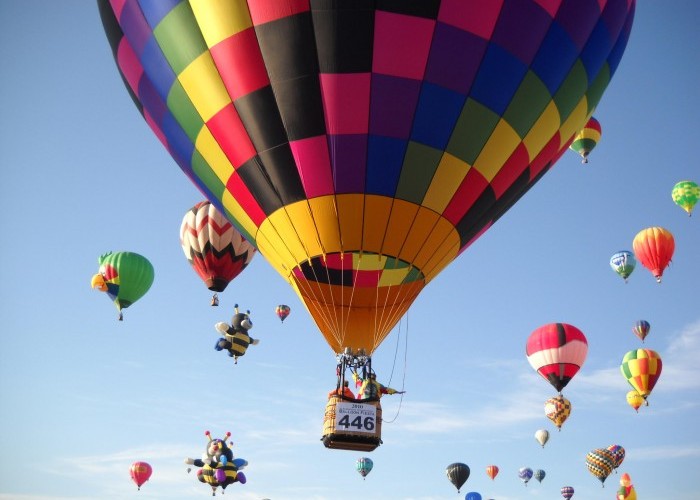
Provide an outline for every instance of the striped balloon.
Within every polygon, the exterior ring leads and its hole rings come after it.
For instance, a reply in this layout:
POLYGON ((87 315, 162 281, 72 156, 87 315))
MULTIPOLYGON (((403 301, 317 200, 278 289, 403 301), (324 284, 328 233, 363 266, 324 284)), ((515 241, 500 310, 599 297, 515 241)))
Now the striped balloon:
POLYGON ((561 488, 561 496, 568 500, 572 498, 575 492, 573 487, 571 486, 565 486, 561 488))
POLYGON ((620 368, 622 374, 631 386, 646 400, 650 394, 658 380, 662 371, 662 361, 658 353, 650 349, 638 349, 627 352, 624 356, 620 368))
POLYGON ((649 333, 651 325, 648 321, 644 320, 639 320, 634 323, 632 330, 637 337, 643 341, 649 333))
POLYGON ((552 323, 540 327, 533 331, 526 342, 526 355, 531 366, 559 392, 566 386, 579 370, 583 364, 587 355, 588 348, 587 339, 581 330, 569 324, 561 323, 552 323))
POLYGON ((603 484, 613 470, 615 461, 613 454, 610 450, 602 448, 591 450, 586 456, 586 465, 590 473, 599 479, 603 484))
POLYGON ((575 137, 569 148, 581 155, 582 159, 582 163, 588 163, 588 155, 595 147, 601 138, 602 131, 601 126, 597 119, 593 117, 591 117, 585 126, 575 137))

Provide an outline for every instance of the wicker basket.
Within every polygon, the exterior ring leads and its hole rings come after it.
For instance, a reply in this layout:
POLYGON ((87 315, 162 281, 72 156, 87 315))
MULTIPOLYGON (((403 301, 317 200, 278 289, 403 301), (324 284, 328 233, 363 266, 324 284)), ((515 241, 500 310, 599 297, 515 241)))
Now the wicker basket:
POLYGON ((381 435, 382 412, 379 399, 357 401, 348 399, 338 395, 334 395, 329 398, 326 407, 324 417, 322 441, 327 448, 360 451, 372 451, 382 444, 381 435), (336 420, 338 406, 341 402, 346 404, 342 408, 355 407, 358 416, 353 419, 367 423, 367 417, 363 420, 362 415, 367 415, 371 413, 375 418, 368 418, 373 425, 371 429, 364 428, 354 429, 347 425, 339 425, 336 420))

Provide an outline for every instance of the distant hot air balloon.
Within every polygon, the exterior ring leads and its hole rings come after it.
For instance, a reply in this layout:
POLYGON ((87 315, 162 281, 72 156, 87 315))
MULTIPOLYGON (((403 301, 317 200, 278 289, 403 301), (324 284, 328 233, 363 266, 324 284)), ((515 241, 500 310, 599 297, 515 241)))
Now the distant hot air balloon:
POLYGON ((544 470, 540 469, 539 469, 534 472, 533 476, 540 484, 546 475, 546 473, 544 470))
POLYGON ((628 278, 636 267, 636 261, 632 252, 624 250, 614 253, 610 260, 610 265, 613 270, 627 282, 628 278))
POLYGON ((482 497, 480 493, 476 492, 470 492, 466 494, 465 499, 466 500, 482 500, 482 497))
POLYGON ((625 450, 621 445, 614 444, 607 447, 607 448, 613 455, 614 460, 613 467, 615 470, 619 467, 624 460, 626 454, 625 450))
POLYGON ((470 468, 466 464, 462 463, 451 463, 446 469, 446 474, 450 482, 457 488, 457 492, 459 493, 460 489, 469 477, 470 473, 470 468))
POLYGON ((575 136, 573 141, 570 146, 570 149, 578 153, 582 158, 582 163, 588 163, 588 155, 595 147, 601 138, 602 132, 601 126, 597 118, 591 117, 581 131, 575 136))
POLYGON ((290 307, 286 305, 278 305, 276 308, 276 315, 280 318, 281 322, 284 322, 285 318, 288 317, 291 311, 290 307))
POLYGON ((616 500, 637 500, 637 495, 628 473, 623 473, 620 478, 620 487, 617 492, 616 500))
POLYGON ((571 404, 569 400, 560 395, 549 399, 545 403, 544 408, 545 414, 556 426, 560 430, 563 424, 569 416, 571 411, 571 404))
POLYGON ((574 495, 574 488, 571 486, 565 486, 561 488, 561 496, 568 500, 572 498, 574 495))
POLYGON ((626 398, 627 403, 638 412, 639 407, 640 407, 644 404, 645 400, 635 389, 633 389, 627 393, 626 398))
POLYGON ((615 458, 610 450, 603 448, 598 448, 589 452, 586 456, 586 465, 590 473, 592 474, 600 480, 603 486, 606 479, 612 471, 614 467, 615 458))
POLYGON ((526 342, 526 353, 527 359, 531 366, 560 393, 579 370, 585 360, 588 349, 587 339, 582 331, 572 325, 564 323, 552 323, 540 327, 533 331, 526 342))
POLYGON ((650 330, 650 323, 645 320, 639 320, 635 322, 632 328, 633 333, 640 339, 644 342, 644 341, 650 330))
POLYGON ((534 436, 537 441, 541 446, 543 449, 549 438, 549 432, 544 429, 540 429, 536 431, 534 436))
POLYGON ((675 242, 672 233, 661 227, 649 227, 639 232, 635 237, 633 241, 633 250, 637 259, 645 267, 650 271, 660 284, 664 271, 671 261, 675 248, 675 242))
POLYGON ((486 472, 487 476, 493 480, 495 479, 499 472, 499 467, 495 465, 490 465, 486 467, 486 472))
POLYGON ((558 1, 556 9, 540 1, 486 2, 408 0, 385 2, 322 2, 269 0, 250 2, 170 2, 98 0, 100 14, 119 69, 139 111, 183 171, 211 201, 216 203, 297 293, 334 353, 363 350, 370 356, 393 329, 426 285, 501 217, 567 150, 570 143, 594 112, 624 52, 632 26, 635 4, 634 0, 608 0, 604 2, 558 1))
POLYGON ((231 281, 243 271, 252 260, 256 250, 218 209, 211 203, 206 200, 197 204, 188 211, 183 218, 180 229, 180 242, 187 260, 209 290, 215 292, 212 298, 211 305, 218 306, 218 299, 217 292, 223 292, 231 281))
POLYGON ((649 349, 638 349, 627 352, 624 356, 620 368, 622 374, 631 386, 646 400, 652 391, 659 378, 662 371, 662 361, 658 353, 649 349))
POLYGON ((151 477, 152 472, 152 468, 147 462, 137 461, 132 464, 130 468, 130 474, 131 478, 137 486, 139 491, 142 485, 151 477))
POLYGON ((109 252, 100 256, 98 262, 100 267, 98 273, 93 276, 91 283, 92 287, 106 293, 113 301, 119 312, 119 320, 123 320, 122 310, 129 307, 143 296, 150 288, 154 279, 154 270, 152 264, 144 257, 136 253, 123 251, 125 252, 109 252))
POLYGON ((373 467, 373 462, 370 458, 362 457, 357 460, 356 465, 356 469, 360 475, 364 478, 370 473, 373 467))
POLYGON ((523 483, 527 486, 527 484, 532 477, 533 476, 533 472, 531 468, 527 467, 523 467, 518 470, 518 476, 523 483))
POLYGON ((688 217, 692 215, 692 210, 700 198, 700 187, 696 182, 686 180, 677 183, 672 190, 672 198, 675 203, 688 213, 688 217))

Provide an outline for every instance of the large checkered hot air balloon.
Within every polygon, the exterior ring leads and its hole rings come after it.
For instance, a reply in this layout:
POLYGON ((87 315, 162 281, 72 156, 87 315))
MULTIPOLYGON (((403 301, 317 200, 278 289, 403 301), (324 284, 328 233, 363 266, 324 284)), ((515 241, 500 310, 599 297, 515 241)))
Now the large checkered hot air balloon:
POLYGON ((426 285, 497 220, 554 165, 593 114, 624 52, 634 18, 635 0, 562 1, 384 0, 333 2, 318 0, 140 0, 120 1, 98 0, 102 20, 120 71, 138 109, 178 165, 215 206, 221 210, 299 295, 333 352, 374 352, 426 285))
POLYGON ((582 331, 572 325, 564 323, 551 323, 542 326, 533 331, 526 342, 526 353, 527 359, 531 366, 560 393, 580 369, 586 358, 588 350, 587 340, 582 331))
POLYGON ((587 453, 585 461, 589 472, 600 480, 603 486, 605 481, 612 471, 613 472, 615 460, 612 452, 605 448, 597 448, 587 453))
POLYGON ((180 243, 188 261, 208 289, 215 292, 212 298, 211 305, 218 306, 218 299, 217 292, 223 292, 231 281, 243 271, 252 260, 256 250, 213 204, 207 201, 199 202, 187 212, 183 218, 180 229, 180 243))

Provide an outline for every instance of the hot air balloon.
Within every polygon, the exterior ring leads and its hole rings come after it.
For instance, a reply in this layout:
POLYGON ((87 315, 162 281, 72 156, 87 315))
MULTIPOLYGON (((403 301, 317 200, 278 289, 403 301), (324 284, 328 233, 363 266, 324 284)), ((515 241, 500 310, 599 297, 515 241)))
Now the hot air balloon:
POLYGON ((549 432, 544 429, 540 429, 536 431, 534 436, 537 441, 541 446, 543 449, 549 438, 549 432))
POLYGON ((91 283, 92 287, 106 293, 114 303, 119 312, 118 320, 123 320, 122 310, 129 307, 143 296, 150 288, 154 279, 154 269, 148 259, 136 253, 124 251, 115 253, 109 252, 100 256, 98 262, 100 267, 98 273, 93 276, 91 283))
POLYGON ((688 217, 692 215, 692 210, 700 198, 700 186, 695 182, 686 180, 679 182, 673 187, 672 194, 672 198, 675 203, 688 213, 688 217))
POLYGON ((533 476, 533 472, 531 468, 527 467, 523 467, 518 470, 518 476, 523 483, 527 486, 527 484, 532 477, 533 476))
POLYGON ((632 328, 633 333, 640 339, 644 342, 644 341, 650 330, 650 323, 645 320, 639 320, 635 322, 632 328))
POLYGON ((224 492, 226 487, 237 482, 244 485, 248 480, 242 470, 248 465, 247 459, 239 458, 234 458, 232 448, 233 442, 227 442, 231 435, 228 431, 222 439, 214 439, 209 431, 205 431, 205 435, 208 439, 208 443, 204 453, 201 459, 186 458, 185 463, 189 465, 194 465, 201 468, 196 474, 199 481, 210 486, 212 490, 212 496, 215 496, 216 490, 220 487, 224 492))
POLYGON ((531 366, 560 393, 579 370, 586 358, 588 347, 586 338, 580 330, 572 325, 561 323, 552 323, 540 327, 533 331, 526 342, 526 353, 527 359, 531 366))
POLYGON ((356 469, 360 475, 364 478, 370 473, 373 467, 373 462, 370 458, 362 457, 357 460, 356 465, 356 469))
POLYGON ((152 471, 152 467, 147 462, 137 461, 132 464, 130 468, 130 474, 131 478, 137 486, 138 490, 140 490, 140 487, 151 477, 152 471))
POLYGON ((657 382, 662 370, 662 361, 658 353, 649 349, 637 349, 628 352, 624 356, 620 368, 622 374, 635 391, 646 400, 657 382))
POLYGON ((284 321, 289 315, 291 311, 290 307, 286 305, 278 305, 276 308, 276 315, 280 318, 281 322, 285 322, 284 321))
POLYGON ((470 492, 465 495, 465 500, 482 500, 482 496, 477 492, 470 492))
POLYGON ((604 487, 604 483, 606 479, 612 471, 614 467, 614 457, 612 452, 607 449, 601 448, 597 448, 587 453, 586 458, 586 465, 590 473, 599 479, 604 487))
POLYGON ((613 469, 617 469, 621 464, 624 460, 626 454, 625 450, 622 446, 615 444, 606 447, 612 453, 614 460, 613 469))
POLYGON ((215 292, 212 298, 211 305, 218 305, 218 292, 223 292, 231 281, 243 271, 251 261, 255 253, 255 249, 212 203, 204 201, 197 204, 188 211, 183 218, 180 229, 180 242, 187 260, 209 290, 215 292))
POLYGON ((565 486, 561 488, 561 494, 566 500, 571 499, 574 495, 574 488, 570 486, 565 486))
POLYGON ((569 148, 582 156, 582 163, 588 163, 588 155, 595 147, 600 140, 602 132, 601 126, 597 118, 591 117, 585 125, 574 138, 574 139, 569 148))
POLYGON ((493 480, 495 479, 499 472, 499 467, 495 465, 490 465, 486 467, 486 472, 487 476, 493 480))
POLYGON ((267 0, 240 2, 242 9, 227 2, 172 2, 156 6, 149 1, 114 2, 99 0, 100 14, 119 69, 138 109, 182 170, 225 214, 298 294, 334 353, 361 349, 371 355, 407 311, 422 289, 512 206, 566 152, 571 141, 593 114, 624 52, 633 21, 635 1, 609 0, 604 4, 564 0, 554 8, 535 0, 506 4, 411 0, 385 3, 326 3, 267 0))
POLYGON ((620 487, 617 492, 616 500, 637 500, 637 495, 628 473, 623 473, 620 478, 620 487))
POLYGON ((449 480, 456 488, 459 494, 460 489, 469 477, 470 473, 470 468, 466 464, 462 463, 451 463, 446 469, 446 474, 449 480))
POLYGON ((623 278, 626 284, 626 282, 636 266, 636 261, 632 252, 624 250, 614 253, 610 260, 610 266, 617 274, 623 278))
POLYGON ((556 426, 560 431, 563 424, 569 416, 571 412, 571 404, 569 400, 560 395, 549 399, 545 403, 544 408, 545 414, 556 426))
POLYGON ((649 227, 639 232, 635 237, 633 241, 633 250, 637 259, 645 267, 650 271, 660 284, 662 277, 664 271, 671 261, 675 248, 675 243, 673 235, 667 230, 661 227, 649 227))
POLYGON ((633 389, 627 393, 626 398, 627 403, 638 412, 639 407, 640 407, 644 404, 645 400, 635 389, 633 389))
POLYGON ((534 472, 533 476, 540 484, 546 475, 546 473, 544 470, 540 469, 539 469, 534 472))

